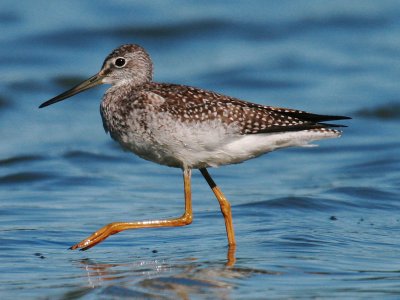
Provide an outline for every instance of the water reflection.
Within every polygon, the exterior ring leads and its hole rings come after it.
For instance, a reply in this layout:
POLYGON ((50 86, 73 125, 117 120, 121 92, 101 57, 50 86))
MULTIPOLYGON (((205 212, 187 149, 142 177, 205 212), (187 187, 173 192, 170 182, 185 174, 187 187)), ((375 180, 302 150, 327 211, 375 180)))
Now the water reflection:
POLYGON ((170 261, 165 259, 137 260, 133 259, 129 262, 119 263, 108 263, 100 262, 90 259, 83 259, 78 261, 77 267, 85 271, 85 275, 88 281, 87 288, 98 290, 101 289, 100 294, 104 296, 153 299, 189 299, 194 296, 205 295, 214 299, 230 299, 230 293, 234 289, 241 279, 250 277, 256 274, 262 274, 277 275, 276 272, 246 268, 237 268, 233 266, 235 262, 235 248, 231 247, 227 252, 228 261, 224 264, 219 262, 201 262, 196 258, 187 258, 176 261, 170 261))
POLYGON ((230 245, 228 246, 227 255, 227 261, 226 266, 230 267, 234 266, 234 265, 236 261, 236 245, 230 245))
POLYGON ((85 269, 89 288, 101 288, 101 295, 132 297, 139 297, 154 299, 164 299, 164 296, 172 297, 178 299, 188 299, 193 295, 207 294, 219 299, 229 299, 229 292, 233 285, 218 278, 226 276, 226 269, 222 267, 213 270, 213 276, 211 277, 207 269, 200 269, 197 261, 192 259, 186 260, 184 264, 180 263, 175 264, 162 260, 143 260, 126 263, 99 263, 89 259, 80 260, 79 268, 85 269))

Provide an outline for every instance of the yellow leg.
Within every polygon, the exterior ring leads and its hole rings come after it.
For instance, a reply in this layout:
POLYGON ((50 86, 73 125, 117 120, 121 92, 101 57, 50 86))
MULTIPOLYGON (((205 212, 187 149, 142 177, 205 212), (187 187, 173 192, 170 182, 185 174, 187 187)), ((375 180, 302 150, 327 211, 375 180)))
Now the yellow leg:
POLYGON ((200 171, 206 180, 210 187, 214 193, 220 205, 220 208, 222 213, 224 217, 227 235, 228 241, 229 246, 233 246, 236 245, 231 211, 231 206, 227 199, 226 199, 224 195, 217 185, 215 183, 208 172, 205 168, 201 168, 200 171))
POLYGON ((171 219, 157 220, 142 221, 134 222, 117 222, 111 223, 103 227, 94 233, 89 237, 83 240, 79 243, 69 248, 73 250, 80 248, 80 250, 86 250, 96 245, 104 240, 111 235, 115 234, 122 231, 130 229, 148 228, 167 227, 174 227, 187 225, 191 223, 193 218, 192 211, 191 188, 191 170, 186 168, 183 172, 184 184, 185 210, 184 214, 180 217, 171 219))

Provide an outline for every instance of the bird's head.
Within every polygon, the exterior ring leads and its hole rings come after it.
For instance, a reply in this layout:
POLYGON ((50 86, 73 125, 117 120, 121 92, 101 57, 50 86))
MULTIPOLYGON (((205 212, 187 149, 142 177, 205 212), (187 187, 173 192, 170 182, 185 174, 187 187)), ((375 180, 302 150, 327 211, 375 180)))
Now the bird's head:
POLYGON ((141 46, 133 44, 126 44, 117 48, 108 55, 104 61, 101 69, 98 73, 86 80, 70 89, 51 99, 41 104, 39 107, 40 108, 56 103, 100 84, 104 84, 121 85, 128 84, 132 86, 139 86, 152 80, 152 64, 150 56, 148 54, 141 46))

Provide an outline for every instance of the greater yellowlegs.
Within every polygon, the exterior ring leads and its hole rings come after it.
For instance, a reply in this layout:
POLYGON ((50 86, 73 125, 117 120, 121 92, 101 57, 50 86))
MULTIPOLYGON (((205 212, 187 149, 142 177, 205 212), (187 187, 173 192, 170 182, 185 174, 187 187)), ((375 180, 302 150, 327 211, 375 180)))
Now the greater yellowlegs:
POLYGON ((85 250, 91 248, 111 235, 127 229, 180 226, 192 223, 191 184, 191 169, 199 169, 217 198, 225 221, 228 242, 230 246, 236 245, 232 220, 230 204, 208 173, 207 168, 230 164, 239 163, 277 149, 295 146, 304 146, 312 141, 340 136, 341 131, 331 128, 341 126, 322 122, 349 118, 344 116, 334 116, 313 114, 298 110, 260 105, 209 91, 189 86, 152 82, 153 69, 150 57, 140 45, 129 44, 120 46, 107 56, 100 71, 95 75, 67 91, 41 104, 40 108, 53 104, 102 83, 112 85, 106 92, 101 103, 101 114, 105 131, 124 148, 143 158, 159 164, 183 169, 185 211, 181 217, 170 219, 133 222, 117 222, 108 224, 71 248, 85 250))

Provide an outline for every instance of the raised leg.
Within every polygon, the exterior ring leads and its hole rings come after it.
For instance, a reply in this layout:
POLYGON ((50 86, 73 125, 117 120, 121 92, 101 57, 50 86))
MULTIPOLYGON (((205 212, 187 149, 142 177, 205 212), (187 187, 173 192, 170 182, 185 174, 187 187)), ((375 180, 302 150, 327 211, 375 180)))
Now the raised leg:
POLYGON ((220 205, 220 208, 222 213, 224 217, 227 235, 228 241, 229 246, 233 246, 237 244, 236 243, 234 233, 231 210, 231 206, 230 204, 222 192, 212 179, 206 168, 201 168, 200 171, 206 180, 210 187, 214 193, 220 205))
POLYGON ((157 220, 153 220, 133 222, 117 222, 111 223, 103 227, 94 233, 89 237, 83 240, 79 243, 71 247, 70 249, 73 250, 80 248, 80 250, 86 250, 96 245, 104 240, 111 235, 115 234, 122 231, 130 229, 148 228, 167 227, 174 227, 187 225, 191 223, 193 218, 192 213, 191 186, 191 170, 186 168, 183 172, 184 184, 185 210, 184 214, 180 217, 171 219, 157 220))

